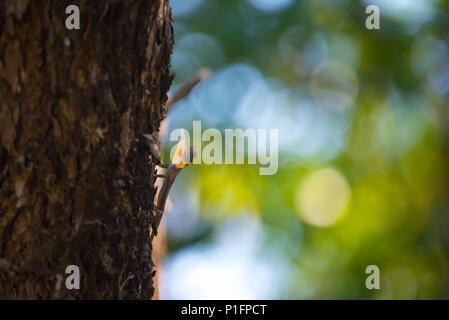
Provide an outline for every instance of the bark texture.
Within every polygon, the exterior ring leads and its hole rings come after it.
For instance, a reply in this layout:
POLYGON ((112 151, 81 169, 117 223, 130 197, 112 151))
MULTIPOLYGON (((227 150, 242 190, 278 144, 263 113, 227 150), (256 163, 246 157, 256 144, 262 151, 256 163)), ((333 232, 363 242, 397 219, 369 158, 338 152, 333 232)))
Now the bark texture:
POLYGON ((154 179, 156 158, 141 134, 156 134, 164 116, 163 107, 172 78, 169 68, 173 40, 172 21, 168 0, 139 0, 129 1, 109 0, 93 1, 7 0, 0 3, 0 293, 0 299, 30 298, 147 299, 154 294, 152 251, 149 235, 153 217, 154 179), (80 7, 81 30, 65 29, 66 7, 71 3, 80 7), (65 285, 67 265, 78 265, 81 273, 80 290, 68 290, 65 285))

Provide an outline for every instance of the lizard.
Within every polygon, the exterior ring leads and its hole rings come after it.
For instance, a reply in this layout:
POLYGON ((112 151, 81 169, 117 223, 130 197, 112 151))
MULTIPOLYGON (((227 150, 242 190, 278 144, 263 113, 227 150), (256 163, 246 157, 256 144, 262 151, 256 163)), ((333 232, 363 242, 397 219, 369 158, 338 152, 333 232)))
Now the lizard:
POLYGON ((161 163, 157 165, 160 167, 166 169, 166 172, 162 174, 157 174, 155 178, 162 178, 164 179, 163 183, 159 192, 158 198, 156 206, 156 212, 153 224, 153 231, 151 236, 151 240, 153 240, 154 236, 157 235, 157 229, 161 221, 164 211, 169 192, 176 178, 180 171, 193 161, 194 156, 195 158, 195 153, 192 146, 186 153, 183 144, 181 140, 178 144, 177 149, 175 152, 174 159, 173 163, 161 163))
MULTIPOLYGON (((183 168, 193 161, 195 154, 193 147, 190 147, 188 154, 185 154, 185 136, 179 142, 174 156, 174 161, 170 164, 160 163, 161 158, 160 153, 160 137, 157 135, 144 134, 145 141, 156 161, 159 162, 158 166, 167 170, 164 174, 156 174, 156 177, 165 179, 160 189, 156 206, 156 212, 153 225, 153 231, 151 237, 151 241, 157 233, 157 229, 161 221, 170 189, 173 184, 176 177, 183 168), (186 159, 190 159, 190 161, 183 161, 186 159)), ((194 77, 182 85, 178 90, 174 96, 170 97, 164 106, 165 112, 166 112, 177 102, 189 94, 192 89, 200 82, 210 77, 212 72, 207 68, 200 68, 194 77)))

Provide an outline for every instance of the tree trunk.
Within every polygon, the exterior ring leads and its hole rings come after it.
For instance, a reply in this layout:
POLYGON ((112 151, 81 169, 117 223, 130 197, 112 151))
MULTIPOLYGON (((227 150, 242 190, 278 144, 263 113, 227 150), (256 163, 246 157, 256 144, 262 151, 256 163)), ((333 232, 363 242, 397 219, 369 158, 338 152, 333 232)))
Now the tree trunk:
POLYGON ((0 293, 0 299, 26 298, 59 299, 149 299, 154 294, 154 266, 149 233, 152 226, 155 171, 158 156, 143 138, 143 134, 156 134, 164 116, 163 107, 172 78, 169 71, 170 56, 173 42, 172 20, 168 0, 37 1, 21 0, 7 0, 0 3, 0 293), (80 8, 80 29, 65 29, 66 7, 73 4, 80 8), (66 268, 74 264, 80 269, 80 288, 69 290, 66 286, 66 268))

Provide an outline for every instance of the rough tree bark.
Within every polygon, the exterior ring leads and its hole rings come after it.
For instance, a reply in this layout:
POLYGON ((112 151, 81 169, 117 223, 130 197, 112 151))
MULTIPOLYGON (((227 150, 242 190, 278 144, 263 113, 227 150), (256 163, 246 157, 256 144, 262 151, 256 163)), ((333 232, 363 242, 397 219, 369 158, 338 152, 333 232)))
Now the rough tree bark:
POLYGON ((141 136, 156 133, 164 116, 163 107, 172 78, 169 68, 173 40, 172 21, 168 0, 135 0, 131 1, 109 0, 95 1, 8 0, 0 2, 0 295, 2 299, 21 298, 88 298, 99 298, 150 299, 154 293, 152 251, 149 235, 152 223, 156 158, 141 136), (71 3, 80 7, 81 30, 65 29, 66 7, 71 3), (67 265, 76 265, 81 269, 80 290, 68 290, 65 285, 67 265))

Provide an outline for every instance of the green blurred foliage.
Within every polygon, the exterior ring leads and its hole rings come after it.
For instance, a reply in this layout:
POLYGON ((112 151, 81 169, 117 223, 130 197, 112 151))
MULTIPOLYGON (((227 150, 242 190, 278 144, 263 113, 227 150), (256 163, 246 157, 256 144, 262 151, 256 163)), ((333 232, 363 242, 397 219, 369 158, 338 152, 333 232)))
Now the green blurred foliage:
MULTIPOLYGON (((401 1, 408 5, 397 9, 381 1, 381 29, 369 31, 365 28, 365 8, 370 1, 340 1, 328 0, 280 1, 285 7, 276 8, 274 0, 268 8, 254 6, 268 1, 223 0, 199 1, 171 0, 174 8, 176 41, 173 59, 173 70, 176 74, 174 89, 203 67, 210 67, 214 75, 208 84, 200 84, 186 101, 179 103, 169 115, 170 129, 181 127, 191 128, 191 120, 201 120, 210 127, 225 128, 240 127, 234 116, 251 87, 251 81, 260 77, 267 83, 275 98, 270 104, 274 118, 266 121, 267 127, 280 128, 279 144, 288 139, 275 118, 285 115, 296 121, 289 125, 302 133, 279 149, 279 171, 273 176, 259 176, 258 165, 199 165, 190 167, 176 187, 196 194, 200 219, 209 227, 202 230, 204 236, 170 240, 172 249, 181 250, 196 241, 209 242, 211 230, 224 221, 249 214, 262 222, 264 230, 263 246, 278 248, 290 267, 289 284, 283 288, 280 298, 383 299, 422 299, 449 298, 448 256, 449 252, 449 181, 448 176, 449 152, 448 119, 449 75, 449 1, 401 1), (331 168, 342 175, 350 189, 350 199, 345 210, 336 222, 324 227, 314 226, 305 220, 298 198, 305 179, 322 168, 331 168), (365 289, 365 267, 371 264, 378 265, 381 271, 381 291, 365 289), (237 63, 254 68, 260 75, 242 72, 230 81, 221 74, 237 63), (311 140, 320 139, 320 135, 340 138, 329 138, 310 152, 305 146, 311 140), (319 128, 307 137, 301 130, 305 126, 304 131, 319 128), (304 109, 304 101, 310 102, 311 107, 304 109), (218 116, 207 116, 210 109, 218 116), (310 110, 298 115, 298 110, 310 110)), ((334 203, 327 191, 317 190, 325 202, 334 203)), ((164 158, 168 158, 171 144, 167 143, 164 158)), ((262 96, 260 101, 250 99, 250 104, 267 102, 262 96)))

